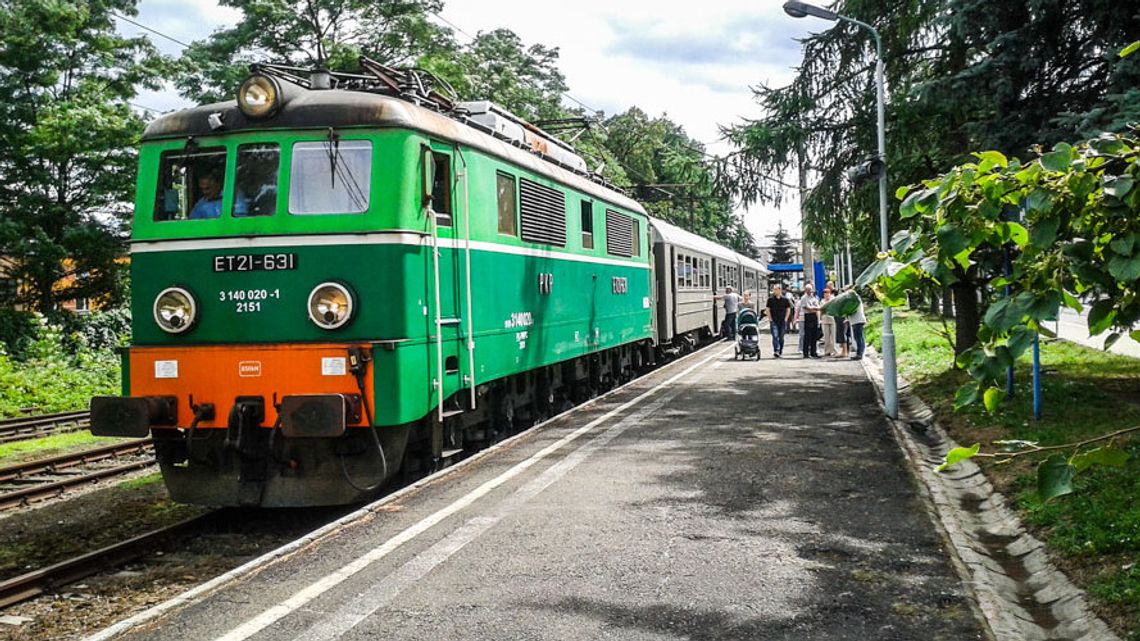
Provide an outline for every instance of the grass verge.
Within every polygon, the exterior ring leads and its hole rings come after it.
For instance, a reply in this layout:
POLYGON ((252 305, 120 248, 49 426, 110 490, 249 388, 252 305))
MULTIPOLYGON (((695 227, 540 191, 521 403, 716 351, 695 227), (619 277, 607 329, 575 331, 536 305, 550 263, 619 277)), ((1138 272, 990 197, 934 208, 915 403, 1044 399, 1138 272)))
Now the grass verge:
POLYGON ((42 438, 19 441, 0 445, 0 465, 12 465, 25 461, 51 457, 71 451, 90 448, 123 440, 111 437, 99 437, 93 436, 85 430, 47 436, 42 438))
MULTIPOLYGON (((1041 346, 1043 420, 1033 420, 1030 360, 1024 357, 1015 368, 1015 394, 991 417, 979 404, 956 413, 953 408, 954 393, 969 377, 953 367, 953 352, 941 321, 912 311, 896 311, 894 327, 900 375, 910 382, 914 391, 933 408, 940 423, 960 445, 982 444, 985 450, 993 451, 992 441, 999 439, 1025 439, 1045 445, 1066 443, 1140 424, 1140 361, 1061 341, 1044 341, 1041 346)), ((1094 607, 1126 640, 1140 641, 1140 438, 1117 444, 1132 454, 1124 468, 1094 467, 1076 476, 1074 494, 1043 503, 1036 495, 1036 461, 1023 459, 1003 465, 979 461, 992 481, 1019 509, 1023 520, 1048 546, 1054 559, 1090 594, 1094 607)), ((879 348, 881 314, 869 314, 868 339, 879 348)))

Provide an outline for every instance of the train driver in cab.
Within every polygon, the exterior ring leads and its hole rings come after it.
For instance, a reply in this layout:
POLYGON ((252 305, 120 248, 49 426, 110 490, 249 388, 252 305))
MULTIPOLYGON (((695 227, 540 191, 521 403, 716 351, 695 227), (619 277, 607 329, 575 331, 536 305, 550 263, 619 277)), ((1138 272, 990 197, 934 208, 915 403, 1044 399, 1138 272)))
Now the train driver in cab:
POLYGON ((222 184, 220 176, 215 172, 211 171, 199 176, 198 185, 200 196, 189 215, 189 219, 200 219, 219 218, 221 214, 222 202, 222 184))

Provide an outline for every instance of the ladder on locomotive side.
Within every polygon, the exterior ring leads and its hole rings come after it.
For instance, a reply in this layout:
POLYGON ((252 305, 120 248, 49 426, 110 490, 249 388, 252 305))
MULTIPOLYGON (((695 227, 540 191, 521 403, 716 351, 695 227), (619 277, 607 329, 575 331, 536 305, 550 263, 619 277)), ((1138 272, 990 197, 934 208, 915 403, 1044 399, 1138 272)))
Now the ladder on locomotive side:
MULTIPOLYGON (((440 263, 440 251, 438 219, 434 209, 429 207, 428 212, 430 219, 433 271, 432 286, 434 297, 434 315, 436 364, 437 374, 433 381, 437 396, 437 417, 440 422, 450 416, 461 414, 464 410, 454 410, 448 411, 444 409, 445 393, 443 342, 443 327, 448 326, 456 326, 458 331, 462 323, 462 318, 443 318, 441 304, 440 263)), ((463 170, 455 174, 456 179, 462 178, 463 200, 462 214, 464 223, 464 280, 465 314, 467 323, 466 340, 466 347, 468 355, 468 372, 461 377, 461 387, 469 388, 470 409, 476 409, 475 362, 474 354, 475 346, 473 326, 471 280, 471 247, 468 179, 468 168, 462 152, 456 144, 455 155, 462 164, 463 170)))

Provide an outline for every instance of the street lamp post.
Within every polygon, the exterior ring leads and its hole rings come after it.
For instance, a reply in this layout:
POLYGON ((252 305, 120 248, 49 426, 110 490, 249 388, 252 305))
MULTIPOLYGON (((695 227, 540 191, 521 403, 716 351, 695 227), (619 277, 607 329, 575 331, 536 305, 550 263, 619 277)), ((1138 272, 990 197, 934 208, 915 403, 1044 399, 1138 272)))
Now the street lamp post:
MULTIPOLYGON (((885 165, 879 176, 880 222, 880 239, 882 252, 886 252, 890 250, 888 232, 886 168, 884 63, 881 37, 877 30, 867 23, 841 15, 833 11, 795 0, 788 0, 783 6, 784 11, 790 16, 797 18, 810 16, 832 21, 842 20, 856 25, 869 31, 875 40, 877 58, 875 77, 877 89, 877 120, 878 156, 885 165)), ((897 418, 898 414, 896 353, 891 308, 884 305, 883 316, 882 345, 884 369, 884 398, 887 417, 897 418)))

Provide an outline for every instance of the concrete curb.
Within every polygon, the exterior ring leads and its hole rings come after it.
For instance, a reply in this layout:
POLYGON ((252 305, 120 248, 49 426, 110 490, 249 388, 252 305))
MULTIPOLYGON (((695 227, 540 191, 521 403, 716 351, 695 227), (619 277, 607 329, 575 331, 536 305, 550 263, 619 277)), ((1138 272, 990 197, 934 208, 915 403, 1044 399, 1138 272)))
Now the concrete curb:
MULTIPOLYGON (((982 617, 995 641, 1121 641, 1088 607, 1083 592, 1049 561, 1044 545, 1026 531, 1017 515, 1001 494, 996 492, 980 468, 968 460, 941 474, 933 471, 950 449, 959 446, 934 421, 934 412, 910 390, 909 382, 899 379, 899 419, 886 419, 919 482, 933 519, 948 542, 953 564, 975 597, 982 617)), ((861 363, 881 398, 883 387, 882 362, 871 348, 861 363)))

